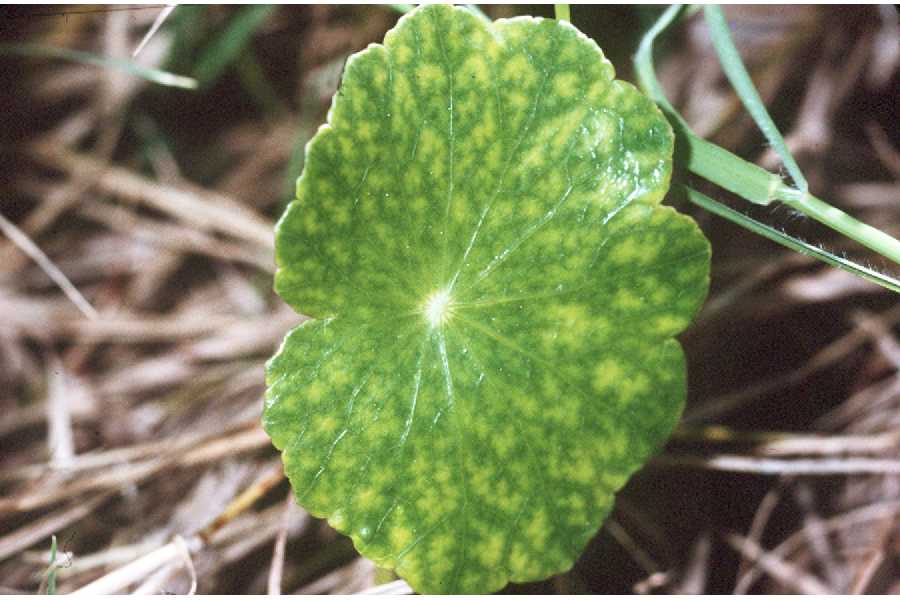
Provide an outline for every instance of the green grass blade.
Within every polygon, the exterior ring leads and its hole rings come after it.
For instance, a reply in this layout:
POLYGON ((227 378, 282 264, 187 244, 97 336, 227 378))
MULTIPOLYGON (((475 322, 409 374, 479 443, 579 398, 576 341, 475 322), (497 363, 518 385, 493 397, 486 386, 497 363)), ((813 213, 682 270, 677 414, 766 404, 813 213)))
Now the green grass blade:
POLYGON ((705 6, 704 13, 719 60, 727 76, 742 102, 770 144, 779 156, 797 188, 804 192, 808 190, 808 184, 794 158, 788 149, 780 132, 774 123, 756 89, 732 40, 727 22, 720 7, 716 5, 705 6))
POLYGON ((683 186, 677 186, 673 188, 686 194, 688 200, 704 209, 730 221, 735 224, 797 252, 815 258, 832 266, 841 269, 895 292, 900 292, 900 280, 836 255, 826 250, 808 243, 760 222, 729 207, 693 189, 683 186))
POLYGON ((59 59, 105 68, 109 68, 142 78, 153 83, 160 85, 185 89, 195 89, 199 86, 196 79, 140 65, 128 60, 105 57, 82 51, 56 47, 33 44, 0 44, 0 54, 17 55, 28 57, 59 59))
POLYGON ((253 5, 244 7, 233 17, 226 28, 205 48, 197 62, 194 73, 202 86, 206 86, 217 80, 231 63, 238 58, 249 42, 256 31, 276 7, 271 5, 253 5))
POLYGON ((57 554, 57 539, 54 534, 51 539, 50 565, 47 571, 47 595, 54 595, 56 591, 57 568, 56 564, 57 554))
POLYGON ((246 91, 265 114, 274 116, 285 113, 289 110, 281 100, 276 90, 267 78, 265 72, 252 49, 248 49, 238 56, 234 64, 239 80, 246 91))

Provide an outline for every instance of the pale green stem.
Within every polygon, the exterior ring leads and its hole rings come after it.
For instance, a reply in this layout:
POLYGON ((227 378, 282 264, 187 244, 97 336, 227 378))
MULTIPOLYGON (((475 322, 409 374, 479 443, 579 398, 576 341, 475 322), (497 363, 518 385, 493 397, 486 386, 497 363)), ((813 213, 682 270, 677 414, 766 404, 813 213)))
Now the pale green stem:
POLYGON ((900 264, 900 241, 878 229, 859 221, 837 208, 810 194, 782 185, 776 191, 776 197, 781 201, 796 210, 855 240, 895 262, 900 264))
POLYGON ((571 22, 570 5, 568 4, 554 4, 555 19, 562 21, 571 22))
POLYGON ((900 281, 894 278, 840 257, 828 251, 793 237, 770 226, 757 221, 697 191, 685 186, 678 186, 679 190, 685 193, 689 201, 704 209, 799 253, 814 257, 830 265, 841 269, 896 292, 900 292, 900 281))
MULTIPOLYGON (((656 77, 652 59, 653 44, 657 36, 677 18, 682 7, 675 5, 668 8, 644 36, 635 57, 636 72, 642 88, 669 116, 680 142, 687 148, 687 169, 753 203, 766 205, 777 199, 806 215, 819 221, 892 260, 900 264, 900 242, 889 235, 863 223, 807 193, 784 184, 778 176, 740 158, 728 151, 696 136, 684 120, 669 102, 656 77)), ((853 272, 861 273, 870 270, 855 264, 853 272)), ((884 277, 868 278, 884 284, 884 277)), ((820 253, 810 253, 820 258, 820 253)), ((747 227, 759 233, 755 228, 747 227)))

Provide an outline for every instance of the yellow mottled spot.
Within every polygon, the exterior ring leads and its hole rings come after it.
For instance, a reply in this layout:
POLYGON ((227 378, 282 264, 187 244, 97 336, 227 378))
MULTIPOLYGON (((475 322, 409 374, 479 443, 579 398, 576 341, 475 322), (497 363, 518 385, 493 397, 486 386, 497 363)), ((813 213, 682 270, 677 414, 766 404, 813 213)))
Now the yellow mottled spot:
POLYGON ((393 53, 397 63, 403 65, 409 62, 413 55, 413 51, 410 47, 401 45, 393 48, 393 53))
POLYGON ((371 508, 374 504, 378 497, 378 492, 374 488, 368 487, 357 495, 356 502, 359 507, 365 509, 371 508))
POLYGON ((413 531, 407 527, 399 526, 392 526, 389 535, 392 545, 397 548, 402 548, 408 546, 413 541, 414 537, 413 531))
POLYGON ((374 82, 379 88, 383 88, 387 80, 387 76, 386 72, 382 69, 377 69, 374 74, 373 77, 374 82))
POLYGON ((600 362, 594 370, 593 386, 597 391, 607 390, 616 386, 618 382, 622 379, 625 373, 621 366, 615 359, 607 358, 600 362))
POLYGON ((448 483, 452 478, 452 474, 450 468, 445 466, 442 466, 435 469, 434 476, 435 481, 439 483, 444 484, 448 483))
POLYGON ((504 540, 498 536, 493 536, 484 541, 479 547, 478 555, 480 556, 482 564, 487 567, 491 567, 499 564, 504 547, 504 540))
MULTIPOLYGON (((439 509, 447 509, 442 501, 442 497, 434 486, 425 486, 422 490, 416 502, 416 507, 421 514, 433 514, 439 509)), ((431 469, 429 464, 426 473, 421 474, 423 482, 425 475, 430 475, 431 469)), ((419 461, 423 463, 426 461, 419 461)))
POLYGON ((561 325, 567 328, 571 328, 581 324, 589 320, 587 309, 583 304, 573 303, 567 304, 558 304, 552 308, 551 313, 554 319, 559 321, 561 325))
POLYGON ((323 396, 324 390, 322 383, 318 380, 314 380, 307 390, 306 396, 309 400, 316 401, 320 400, 323 396))
POLYGON ((610 257, 612 261, 619 265, 623 265, 637 261, 646 250, 642 248, 633 238, 627 238, 613 249, 610 257))
POLYGON ((523 414, 531 419, 539 415, 540 409, 539 404, 533 396, 524 396, 519 399, 518 405, 523 414))
MULTIPOLYGON (((584 511, 586 507, 586 503, 583 497, 577 494, 571 494, 567 499, 567 503, 570 510, 575 513, 580 513, 584 511)), ((577 514, 572 516, 578 519, 584 518, 579 514, 577 514)))
MULTIPOLYGON (((610 490, 618 490, 624 485, 628 477, 620 473, 616 473, 607 471, 601 471, 600 476, 601 482, 610 490)), ((594 499, 595 503, 601 506, 609 504, 610 499, 607 491, 600 487, 594 489, 594 499)))
POLYGON ((340 148, 340 154, 344 156, 352 156, 355 145, 354 140, 349 137, 339 137, 338 141, 340 148))
MULTIPOLYGON (((464 223, 471 215, 470 206, 466 200, 466 199, 460 196, 461 197, 455 198, 451 208, 451 214, 455 223, 464 223)), ((464 165, 461 164, 461 169, 465 171, 464 165)))
MULTIPOLYGON (((474 54, 464 63, 461 75, 472 82, 485 86, 489 83, 491 77, 490 70, 487 63, 484 59, 482 55, 474 54)), ((467 85, 470 81, 464 81, 467 85)))
POLYGON ((327 416, 319 422, 317 426, 318 431, 324 433, 330 433, 334 432, 337 428, 338 424, 336 420, 331 416, 327 416))
POLYGON ((320 228, 318 219, 315 213, 310 211, 303 215, 303 230, 308 234, 315 234, 320 228))
POLYGON ((327 519, 330 526, 337 530, 342 531, 346 527, 347 523, 346 514, 345 516, 344 512, 339 510, 334 513, 327 519))
POLYGON ((586 484, 592 482, 595 477, 595 472, 591 461, 583 458, 581 459, 572 459, 570 460, 566 469, 567 473, 574 481, 586 484))
POLYGON ((417 82, 423 89, 444 84, 445 75, 442 69, 437 65, 430 63, 423 63, 416 70, 416 74, 417 82))
POLYGON ((496 432, 491 438, 495 449, 501 458, 508 457, 516 444, 516 431, 510 427, 500 432, 496 432))
POLYGON ((630 399, 636 396, 647 393, 650 389, 650 383, 648 378, 644 373, 640 373, 632 377, 624 379, 620 383, 620 390, 622 399, 630 399))
POLYGON ((503 78, 509 81, 526 82, 533 80, 534 76, 532 68, 527 59, 523 54, 517 54, 503 65, 502 70, 503 78))
POLYGON ((340 225, 345 225, 349 223, 350 219, 350 213, 346 206, 340 205, 342 206, 333 206, 332 214, 335 224, 340 225))
POLYGON ((657 318, 654 323, 654 331, 660 334, 672 333, 680 331, 687 325, 686 319, 672 315, 664 315, 657 318))
POLYGON ((539 217, 543 213, 541 204, 534 198, 530 198, 523 202, 521 208, 522 214, 526 217, 532 219, 539 217))
POLYGON ((349 374, 345 370, 337 369, 331 372, 331 376, 332 380, 336 387, 340 387, 345 385, 350 382, 350 378, 349 374))
POLYGON ((619 309, 625 311, 630 311, 643 307, 643 299, 635 295, 629 290, 622 288, 614 295, 613 304, 619 309))
MULTIPOLYGON (((549 408, 551 415, 551 419, 555 422, 567 427, 576 427, 578 422, 578 413, 569 406, 563 403, 559 403, 549 408)), ((561 396, 557 393, 556 395, 550 396, 550 398, 557 399, 561 399, 561 396)))
POLYGON ((586 99, 592 103, 596 103, 604 98, 608 86, 608 82, 601 80, 596 80, 589 86, 586 99))
POLYGON ((575 44, 568 43, 570 44, 565 44, 559 54, 560 62, 572 62, 578 58, 578 46, 575 44))
POLYGON ((566 98, 572 97, 578 90, 578 79, 575 73, 569 72, 558 73, 554 78, 553 83, 554 91, 560 96, 566 98))
POLYGON ((529 99, 526 95, 518 91, 513 91, 508 94, 508 101, 511 106, 516 110, 523 111, 528 108, 530 104, 529 99))
POLYGON ((524 549, 523 544, 517 543, 512 546, 509 558, 509 563, 511 568, 514 573, 519 574, 525 571, 529 562, 529 558, 524 549))

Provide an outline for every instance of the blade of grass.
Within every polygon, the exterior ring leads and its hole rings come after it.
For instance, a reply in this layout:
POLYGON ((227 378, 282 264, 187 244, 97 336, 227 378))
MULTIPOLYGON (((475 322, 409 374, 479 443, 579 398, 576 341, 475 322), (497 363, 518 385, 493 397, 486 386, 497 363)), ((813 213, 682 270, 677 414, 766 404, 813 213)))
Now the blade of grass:
POLYGON ((798 189, 804 192, 808 190, 808 184, 794 158, 787 147, 781 134, 765 107, 732 40, 727 22, 720 7, 716 5, 709 5, 704 8, 704 15, 721 65, 741 101, 781 160, 798 189))
POLYGON ((46 591, 47 595, 55 595, 56 591, 57 569, 57 538, 54 534, 51 539, 51 545, 49 566, 46 572, 46 591))
POLYGON ((241 8, 231 20, 228 25, 202 52, 194 70, 195 76, 203 87, 210 85, 217 80, 231 63, 236 60, 249 43, 254 34, 276 7, 272 5, 254 5, 241 8))
POLYGON ((40 58, 60 59, 105 68, 115 69, 131 75, 139 77, 156 84, 184 89, 195 89, 199 86, 196 79, 140 65, 131 61, 105 57, 82 51, 35 44, 0 44, 0 55, 4 54, 40 58))
POLYGON ((264 113, 274 117, 289 111, 280 98, 276 90, 268 80, 264 70, 251 49, 247 49, 237 56, 234 65, 239 79, 243 87, 264 113))

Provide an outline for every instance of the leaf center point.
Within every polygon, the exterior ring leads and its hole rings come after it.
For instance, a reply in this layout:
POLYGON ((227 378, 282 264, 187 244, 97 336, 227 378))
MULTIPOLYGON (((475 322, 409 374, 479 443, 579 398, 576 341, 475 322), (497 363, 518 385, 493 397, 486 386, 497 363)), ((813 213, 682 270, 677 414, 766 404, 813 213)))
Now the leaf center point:
POLYGON ((438 328, 447 322, 452 314, 452 299, 448 289, 442 289, 432 293, 427 299, 424 306, 423 311, 426 320, 432 328, 438 328))

